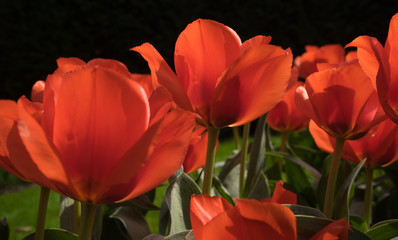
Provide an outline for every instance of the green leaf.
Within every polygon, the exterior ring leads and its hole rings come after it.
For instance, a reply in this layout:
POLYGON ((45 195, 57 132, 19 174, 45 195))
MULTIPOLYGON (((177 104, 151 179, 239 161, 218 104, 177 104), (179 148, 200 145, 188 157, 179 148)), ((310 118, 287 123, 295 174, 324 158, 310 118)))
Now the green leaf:
MULTIPOLYGON (((77 240, 78 238, 79 237, 75 234, 62 229, 46 229, 44 232, 44 240, 77 240)), ((22 239, 25 240, 34 240, 35 238, 35 233, 33 233, 22 239)))
POLYGON ((364 160, 359 163, 347 177, 344 182, 341 186, 334 200, 333 217, 333 219, 339 219, 345 217, 347 217, 347 221, 350 222, 349 217, 349 195, 353 184, 360 171, 366 160, 364 160))
POLYGON ((326 216, 318 209, 300 205, 290 204, 283 204, 286 206, 296 215, 311 216, 315 217, 326 218, 326 216))
POLYGON ((241 151, 239 150, 234 150, 234 154, 226 160, 219 174, 218 175, 219 179, 223 182, 223 181, 230 173, 236 166, 240 164, 241 156, 241 151))
POLYGON ((373 240, 389 240, 395 237, 398 237, 398 219, 391 219, 381 222, 380 222, 372 226, 367 233, 373 240))
POLYGON ((247 174, 245 181, 244 189, 242 197, 247 197, 253 190, 259 177, 260 173, 264 166, 264 155, 265 147, 264 149, 265 141, 265 133, 266 117, 264 114, 257 122, 256 128, 253 141, 251 148, 247 174))
POLYGON ((2 239, 7 240, 9 237, 9 227, 7 221, 7 220, 5 217, 4 219, 0 221, 0 239, 2 239))
POLYGON ((277 152, 273 151, 275 152, 267 152, 264 154, 280 158, 283 158, 292 162, 296 164, 309 171, 314 177, 316 179, 319 181, 322 175, 318 170, 307 163, 287 153, 281 152, 277 152))
POLYGON ((182 240, 187 239, 185 238, 189 236, 188 235, 193 231, 191 230, 187 230, 185 231, 176 233, 168 236, 163 239, 166 240, 182 240))
POLYGON ((155 234, 151 234, 142 239, 143 240, 163 240, 165 237, 163 235, 155 234))
POLYGON ((362 217, 354 215, 351 215, 349 219, 350 219, 350 225, 354 227, 363 232, 367 232, 368 231, 368 227, 366 222, 362 217))
POLYGON ((166 198, 164 198, 161 204, 160 210, 159 213, 159 220, 158 229, 160 234, 166 235, 167 233, 170 220, 170 214, 168 206, 166 200, 166 198))
POLYGON ((233 198, 231 196, 227 189, 223 186, 221 182, 218 178, 217 176, 213 176, 213 186, 216 191, 219 195, 220 196, 227 200, 229 203, 234 204, 233 198))
POLYGON ((148 225, 144 217, 139 210, 131 205, 129 206, 122 206, 116 209, 116 211, 109 216, 109 218, 119 222, 123 227, 126 231, 128 235, 131 240, 138 240, 143 238, 151 233, 148 225))
POLYGON ((201 190, 194 180, 185 173, 180 169, 169 179, 170 185, 166 191, 166 201, 169 208, 171 224, 170 227, 170 234, 174 234, 191 229, 190 216, 190 202, 192 194, 201 194, 201 190))
POLYGON ((260 171, 260 173, 258 177, 254 187, 252 190, 252 192, 250 192, 248 198, 251 199, 261 200, 267 198, 271 196, 270 189, 267 177, 266 176, 263 171, 260 171))
POLYGON ((240 169, 240 165, 236 165, 224 178, 220 179, 220 180, 223 185, 228 191, 229 192, 231 197, 235 198, 239 198, 239 185, 240 169))
POLYGON ((143 240, 195 240, 192 230, 189 230, 181 232, 171 235, 167 236, 167 237, 160 235, 155 234, 151 234, 142 239, 143 240))
MULTIPOLYGON (((302 237, 309 238, 315 234, 320 231, 329 224, 333 222, 334 221, 330 219, 317 217, 309 216, 296 215, 297 223, 297 231, 298 235, 302 237)), ((352 226, 350 232, 349 230, 349 235, 348 239, 351 240, 373 240, 367 234, 363 233, 352 226)))
POLYGON ((297 193, 299 200, 303 201, 302 197, 303 198, 310 204, 308 205, 315 206, 316 204, 316 194, 307 176, 304 171, 300 166, 293 162, 289 161, 285 161, 285 170, 287 178, 287 183, 291 185, 296 193, 297 193))

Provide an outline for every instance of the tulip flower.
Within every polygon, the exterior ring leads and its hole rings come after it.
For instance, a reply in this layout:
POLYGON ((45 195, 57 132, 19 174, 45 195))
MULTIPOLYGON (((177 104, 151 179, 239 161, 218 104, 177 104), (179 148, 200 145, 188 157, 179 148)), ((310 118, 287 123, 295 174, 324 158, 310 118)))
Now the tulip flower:
POLYGON ((189 173, 191 173, 204 166, 205 165, 206 155, 206 148, 208 140, 208 135, 205 128, 199 125, 197 125, 195 130, 192 135, 192 138, 188 147, 187 153, 184 162, 183 161, 184 172, 189 173))
POLYGON ((388 117, 398 124, 398 95, 396 94, 398 91, 398 42, 398 14, 396 14, 391 18, 387 39, 384 46, 375 38, 367 36, 360 36, 347 45, 346 47, 357 47, 357 53, 359 61, 363 69, 373 82, 374 85, 377 89, 379 101, 388 117))
POLYGON ((235 199, 237 205, 233 206, 224 199, 219 197, 212 197, 208 195, 193 195, 191 198, 191 221, 195 239, 199 240, 224 239, 262 239, 266 236, 269 239, 297 239, 296 226, 296 219, 292 211, 281 204, 296 204, 296 195, 293 193, 283 188, 283 182, 279 181, 276 185, 272 198, 268 198, 261 201, 245 199, 235 199))
MULTIPOLYGON (((398 160, 398 125, 388 119, 387 119, 382 122, 371 129, 368 135, 360 139, 345 142, 342 152, 342 158, 353 163, 358 163, 366 159, 364 166, 366 167, 366 172, 365 207, 364 218, 369 225, 370 223, 373 186, 373 169, 377 167, 384 167, 398 160)), ((310 124, 310 131, 318 147, 323 151, 331 153, 333 150, 333 146, 336 140, 321 129, 312 121, 310 124)))
POLYGON ((146 43, 132 49, 140 53, 147 61, 152 73, 154 85, 159 84, 165 86, 171 93, 175 102, 182 108, 198 114, 197 121, 208 129, 209 137, 204 183, 204 193, 209 193, 214 165, 215 143, 218 136, 219 128, 229 126, 239 126, 254 120, 267 112, 281 100, 288 84, 292 60, 291 50, 284 50, 279 47, 268 44, 272 38, 261 36, 257 36, 243 43, 237 34, 230 28, 216 21, 199 19, 187 26, 179 36, 176 43, 174 58, 176 75, 171 69, 154 47, 150 44, 146 43))
POLYGON ((350 227, 348 223, 346 218, 344 218, 339 220, 331 223, 324 228, 319 232, 312 236, 309 240, 348 240, 348 232, 350 229, 350 227))
POLYGON ((299 77, 304 79, 313 73, 318 71, 317 66, 318 62, 319 63, 339 64, 344 62, 344 56, 345 52, 343 46, 336 44, 330 44, 319 47, 312 45, 305 46, 306 52, 300 56, 296 57, 294 61, 296 67, 298 67, 299 73, 299 77))
POLYGON ((296 93, 296 104, 299 109, 330 135, 337 138, 342 138, 350 140, 359 138, 365 135, 369 130, 373 126, 385 119, 384 114, 378 102, 377 94, 372 85, 370 80, 360 67, 357 60, 353 60, 337 66, 323 65, 319 65, 323 70, 310 75, 307 79, 304 87, 298 87, 296 93))
POLYGON ((267 198, 260 201, 263 202, 267 202, 283 204, 297 204, 297 195, 292 192, 287 190, 284 188, 283 187, 283 183, 282 181, 278 181, 275 186, 274 191, 271 198, 267 198))
MULTIPOLYGON (((388 119, 387 119, 382 122, 371 129, 368 135, 356 140, 351 140, 345 141, 342 154, 342 158, 356 164, 366 159, 364 166, 372 168, 383 167, 389 165, 398 159, 398 126, 388 119)), ((334 144, 336 140, 321 129, 312 121, 310 124, 310 131, 318 147, 322 150, 326 152, 332 153, 334 144)))
POLYGON ((287 132, 299 131, 307 127, 309 122, 309 118, 299 110, 297 108, 295 102, 295 95, 297 87, 305 85, 304 83, 298 81, 297 68, 292 68, 291 83, 281 102, 278 103, 274 108, 270 110, 267 116, 267 122, 271 128, 276 131, 284 133, 287 132))
MULTIPOLYGON (((185 111, 172 108, 171 97, 165 88, 159 87, 148 97, 142 86, 132 79, 132 75, 122 63, 113 60, 95 59, 87 63, 77 58, 58 59, 58 69, 47 77, 43 97, 43 103, 30 101, 22 96, 17 103, 5 100, 0 101, 0 121, 8 123, 1 127, 0 141, 2 145, 1 167, 26 179, 48 187, 60 193, 83 202, 92 207, 87 209, 87 214, 95 214, 95 205, 123 201, 140 195, 164 182, 181 166, 185 156, 195 123, 193 115, 185 111)), ((83 232, 89 232, 88 227, 82 223, 83 232)))
POLYGON ((329 175, 325 200, 324 211, 326 216, 331 217, 334 191, 342 149, 345 140, 350 140, 357 139, 367 134, 370 128, 384 120, 385 116, 378 102, 377 94, 370 80, 359 65, 358 60, 352 60, 339 65, 321 64, 318 65, 319 71, 308 76, 306 80, 305 87, 298 87, 296 91, 296 105, 301 111, 313 120, 316 124, 330 135, 336 138, 336 142, 329 175))

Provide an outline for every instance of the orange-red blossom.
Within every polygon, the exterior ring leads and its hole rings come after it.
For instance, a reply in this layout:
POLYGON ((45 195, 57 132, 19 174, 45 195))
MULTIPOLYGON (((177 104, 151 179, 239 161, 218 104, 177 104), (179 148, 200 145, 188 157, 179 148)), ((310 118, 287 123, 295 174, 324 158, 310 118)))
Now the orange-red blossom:
POLYGON ((272 199, 271 198, 260 201, 247 199, 235 199, 236 205, 234 206, 230 204, 223 198, 206 195, 193 195, 191 199, 191 223, 196 240, 220 240, 224 239, 232 240, 255 239, 269 239, 280 240, 289 239, 293 240, 297 238, 296 223, 296 219, 293 213, 288 207, 281 205, 281 203, 288 204, 296 204, 296 195, 282 188, 283 182, 277 183, 272 199))
POLYGON ((283 98, 274 108, 270 110, 267 116, 267 122, 271 128, 277 131, 282 132, 286 132, 299 131, 303 129, 308 126, 309 120, 308 116, 304 114, 296 107, 295 98, 296 89, 300 86, 304 86, 304 83, 298 81, 298 76, 297 69, 295 66, 292 70, 292 73, 290 83, 288 89, 283 98))
POLYGON ((377 98, 377 94, 370 80, 359 65, 358 60, 352 60, 339 65, 319 64, 318 67, 319 71, 307 77, 304 88, 301 86, 296 89, 296 104, 299 109, 316 123, 322 129, 332 136, 350 140, 359 138, 365 135, 369 130, 373 126, 384 120, 385 116, 379 103, 377 98))
POLYGON ((195 122, 192 114, 172 108, 171 97, 165 88, 144 89, 122 63, 113 60, 95 59, 87 63, 77 58, 60 58, 58 62, 58 69, 47 78, 45 85, 41 82, 33 89, 32 98, 34 102, 29 101, 26 97, 21 97, 17 102, 6 100, 0 100, 0 167, 23 179, 32 181, 75 199, 96 204, 127 200, 137 196, 159 185, 179 169, 185 156, 195 122), (149 97, 146 92, 152 93, 149 97))
POLYGON ((154 85, 160 84, 166 87, 171 93, 175 102, 184 109, 196 112, 198 116, 197 120, 204 126, 217 128, 242 125, 256 119, 267 112, 281 100, 287 88, 292 62, 292 55, 290 50, 284 50, 279 47, 268 44, 272 38, 263 36, 257 36, 243 43, 237 34, 230 28, 216 21, 199 19, 187 26, 179 36, 176 43, 174 57, 176 75, 171 69, 154 47, 150 44, 146 43, 132 49, 140 53, 147 61, 152 72, 154 85))
POLYGON ((363 69, 373 82, 374 85, 377 89, 379 100, 387 116, 396 123, 398 123, 398 47, 398 14, 395 14, 391 19, 387 38, 384 47, 381 44, 376 38, 365 36, 360 36, 347 45, 347 47, 357 47, 357 53, 359 61, 363 69))
MULTIPOLYGON (((297 234, 296 217, 290 209, 282 204, 296 204, 297 198, 295 194, 283 188, 283 182, 279 181, 276 186, 272 197, 259 201, 251 199, 235 199, 236 203, 234 207, 223 198, 206 195, 193 195, 191 199, 191 223, 196 240, 240 240, 253 239, 294 240, 298 238, 297 234)), ((328 225, 309 239, 311 240, 347 240, 349 227, 346 219, 341 219, 328 225)))
MULTIPOLYGON (((369 133, 361 139, 345 141, 342 154, 342 158, 353 163, 358 163, 362 161, 366 158, 365 166, 374 168, 389 165, 398 159, 398 125, 388 119, 387 119, 382 122, 371 129, 369 133)), ((310 131, 318 147, 322 150, 329 153, 333 153, 333 147, 335 143, 335 139, 327 134, 312 122, 310 122, 310 131)))

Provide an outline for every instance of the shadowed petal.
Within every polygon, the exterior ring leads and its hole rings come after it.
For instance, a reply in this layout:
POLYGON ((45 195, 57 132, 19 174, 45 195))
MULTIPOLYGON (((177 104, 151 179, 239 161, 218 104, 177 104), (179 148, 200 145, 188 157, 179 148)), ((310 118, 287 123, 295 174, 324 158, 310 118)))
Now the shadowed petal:
POLYGON ((31 116, 25 109, 29 108, 32 103, 27 100, 28 99, 21 97, 18 102, 18 128, 20 137, 30 156, 32 160, 40 171, 48 178, 52 181, 64 185, 68 185, 68 179, 64 170, 64 167, 60 160, 57 152, 54 146, 48 139, 45 133, 36 119, 31 116))
MULTIPOLYGON (((157 139, 154 139, 152 143, 154 147, 153 151, 149 156, 145 164, 130 183, 133 190, 128 196, 121 201, 129 199, 140 195, 159 185, 165 181, 180 168, 184 160, 191 137, 193 129, 195 125, 194 114, 178 109, 172 109, 161 121, 161 126, 158 131, 159 131, 157 139)), ((133 157, 134 153, 129 153, 133 157)), ((141 141, 136 144, 141 144, 141 141)))
MULTIPOLYGON (((58 88, 52 92, 52 98, 45 99, 46 103, 44 123, 52 123, 52 126, 46 126, 49 130, 48 134, 53 136, 53 141, 59 152, 69 177, 73 180, 73 184, 78 190, 87 195, 97 192, 97 188, 101 188, 99 183, 106 174, 135 142, 139 139, 149 125, 149 106, 146 94, 139 84, 113 70, 94 66, 64 75, 61 82, 56 79, 58 88)), ((47 91, 52 91, 51 87, 53 78, 47 79, 49 87, 47 91)))
POLYGON ((276 105, 282 98, 288 86, 291 72, 292 55, 290 51, 286 51, 278 47, 270 45, 261 45, 253 47, 248 50, 229 67, 220 79, 215 91, 211 111, 211 122, 213 126, 218 127, 242 125, 255 119, 264 114, 276 105))
POLYGON ((163 58, 158 52, 150 43, 145 43, 140 46, 131 49, 141 54, 144 59, 148 62, 149 67, 151 71, 153 86, 155 88, 160 84, 164 86, 169 90, 173 97, 173 99, 178 105, 184 109, 188 110, 192 109, 188 98, 181 82, 170 68, 163 58))
POLYGON ((297 239, 296 224, 296 217, 290 209, 280 204, 272 203, 265 203, 250 199, 236 199, 236 204, 235 208, 239 211, 242 220, 242 224, 240 233, 243 238, 248 237, 248 239, 257 239, 261 236, 266 235, 268 239, 281 240, 290 239, 294 240, 297 239))
POLYGON ((344 218, 337 221, 332 222, 320 231, 310 238, 310 240, 347 240, 348 238, 348 231, 350 230, 350 226, 348 225, 347 220, 344 218))
POLYGON ((210 20, 198 19, 187 26, 177 39, 174 58, 175 62, 175 67, 177 75, 183 85, 189 99, 195 111, 199 113, 207 123, 210 113, 209 105, 210 106, 217 81, 224 71, 240 54, 240 48, 241 42, 237 34, 230 28, 220 23, 210 20))

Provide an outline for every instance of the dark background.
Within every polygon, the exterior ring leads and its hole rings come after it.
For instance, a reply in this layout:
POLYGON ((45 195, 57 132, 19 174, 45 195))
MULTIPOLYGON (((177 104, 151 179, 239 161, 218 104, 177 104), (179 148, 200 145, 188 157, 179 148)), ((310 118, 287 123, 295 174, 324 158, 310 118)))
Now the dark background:
POLYGON ((36 80, 43 79, 56 69, 56 59, 60 57, 79 57, 86 61, 96 57, 116 59, 126 64, 132 72, 148 72, 147 63, 136 53, 128 50, 145 42, 151 42, 173 68, 173 54, 175 42, 180 32, 191 22, 199 18, 209 18, 223 23, 234 29, 240 36, 242 41, 259 34, 273 36, 272 44, 292 49, 294 56, 302 54, 306 44, 321 45, 331 43, 338 43, 345 45, 359 35, 368 35, 376 37, 384 44, 388 29, 390 19, 398 10, 398 0, 381 0, 377 1, 367 0, 358 1, 338 0, 288 0, 274 1, 269 0, 255 1, 196 1, 170 0, 158 1, 144 0, 140 1, 128 0, 104 0, 100 1, 86 0, 22 0, 10 1, 0 0, 0 99, 17 99, 22 95, 29 95, 31 87, 36 80))

